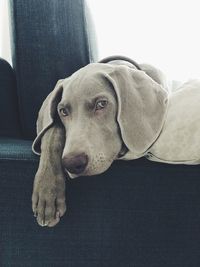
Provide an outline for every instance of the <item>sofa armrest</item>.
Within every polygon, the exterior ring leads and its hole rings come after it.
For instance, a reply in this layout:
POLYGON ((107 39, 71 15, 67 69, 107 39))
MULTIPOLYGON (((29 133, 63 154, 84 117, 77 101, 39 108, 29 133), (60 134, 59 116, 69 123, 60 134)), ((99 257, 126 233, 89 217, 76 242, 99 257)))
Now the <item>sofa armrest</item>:
POLYGON ((0 59, 0 136, 13 137, 20 137, 20 125, 19 121, 18 104, 18 100, 16 90, 16 86, 14 73, 12 68, 9 64, 8 62, 1 58, 0 59))

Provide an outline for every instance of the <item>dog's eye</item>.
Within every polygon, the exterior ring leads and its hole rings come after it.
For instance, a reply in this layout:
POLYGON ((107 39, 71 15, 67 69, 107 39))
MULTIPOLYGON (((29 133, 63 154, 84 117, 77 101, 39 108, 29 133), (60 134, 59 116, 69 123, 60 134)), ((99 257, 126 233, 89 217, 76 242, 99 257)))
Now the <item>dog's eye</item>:
POLYGON ((68 116, 69 114, 68 110, 65 108, 61 108, 60 110, 59 108, 59 113, 63 116, 68 116))
POLYGON ((107 100, 101 100, 97 102, 96 105, 95 110, 100 110, 105 108, 108 102, 107 100))

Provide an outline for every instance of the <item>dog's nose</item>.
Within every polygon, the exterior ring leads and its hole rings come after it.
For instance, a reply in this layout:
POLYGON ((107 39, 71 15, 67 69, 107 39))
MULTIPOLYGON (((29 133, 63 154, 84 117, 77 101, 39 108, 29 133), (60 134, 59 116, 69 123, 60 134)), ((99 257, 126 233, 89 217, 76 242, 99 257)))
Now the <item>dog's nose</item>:
POLYGON ((64 168, 68 171, 73 174, 78 174, 82 173, 85 169, 88 163, 88 156, 84 153, 80 153, 82 154, 74 155, 70 154, 62 158, 62 164, 64 168))

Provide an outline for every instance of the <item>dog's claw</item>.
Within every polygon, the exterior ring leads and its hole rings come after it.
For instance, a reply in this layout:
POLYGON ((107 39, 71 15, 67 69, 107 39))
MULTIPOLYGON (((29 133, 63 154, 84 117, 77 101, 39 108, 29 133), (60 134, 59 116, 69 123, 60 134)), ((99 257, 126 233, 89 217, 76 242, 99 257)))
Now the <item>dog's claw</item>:
POLYGON ((60 212, 58 210, 56 213, 56 219, 59 219, 60 217, 60 212))

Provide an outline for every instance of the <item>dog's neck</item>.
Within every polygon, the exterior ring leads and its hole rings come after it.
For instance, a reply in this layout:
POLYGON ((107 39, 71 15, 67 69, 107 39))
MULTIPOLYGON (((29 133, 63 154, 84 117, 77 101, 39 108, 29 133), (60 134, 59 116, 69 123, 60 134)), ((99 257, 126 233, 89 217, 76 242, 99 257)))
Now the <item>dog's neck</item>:
POLYGON ((107 57, 99 61, 99 63, 105 63, 117 65, 125 65, 131 68, 137 69, 138 70, 142 70, 137 62, 127 57, 123 56, 115 55, 117 56, 113 56, 107 57))

